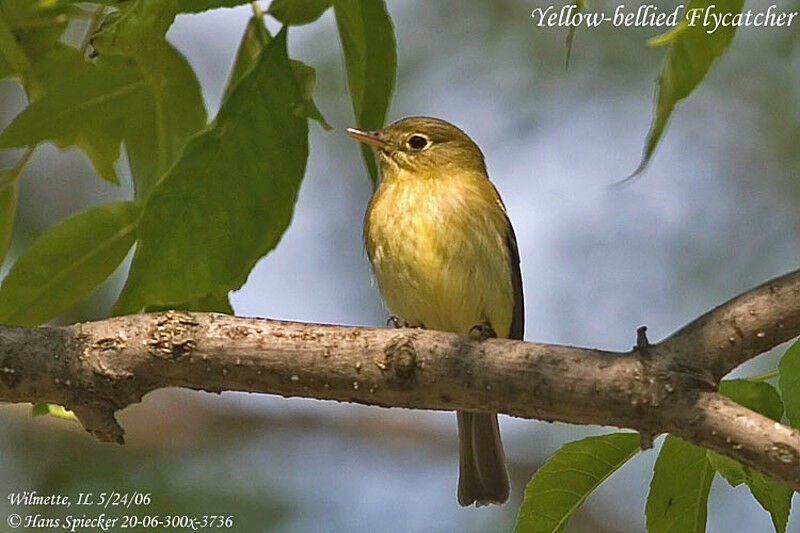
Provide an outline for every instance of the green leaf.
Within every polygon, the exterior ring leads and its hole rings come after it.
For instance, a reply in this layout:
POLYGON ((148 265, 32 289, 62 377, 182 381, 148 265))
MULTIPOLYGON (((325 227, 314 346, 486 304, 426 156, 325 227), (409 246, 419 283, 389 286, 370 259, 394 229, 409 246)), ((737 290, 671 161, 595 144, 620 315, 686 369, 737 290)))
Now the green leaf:
POLYGON ((61 405, 50 403, 37 403, 32 406, 32 415, 35 416, 49 415, 58 418, 78 422, 77 418, 72 411, 68 410, 61 405))
MULTIPOLYGON (((177 0, 176 9, 181 13, 197 13, 213 9, 234 7, 248 3, 252 0, 177 0)), ((118 7, 125 7, 142 0, 93 0, 93 3, 101 4, 118 7)), ((174 0, 168 0, 171 2, 174 0)))
POLYGON ((319 18, 331 5, 331 0, 273 0, 270 4, 267 12, 279 21, 285 24, 292 25, 301 25, 313 22, 319 18))
POLYGON ((800 340, 798 340, 788 349, 779 362, 778 368, 780 373, 778 385, 785 408, 786 415, 791 425, 800 428, 800 340))
POLYGON ((752 494, 765 510, 770 513, 774 528, 777 533, 785 533, 790 511, 793 491, 782 483, 756 471, 749 470, 750 477, 746 482, 749 487, 752 494))
POLYGON ((295 111, 301 117, 317 121, 321 125, 323 129, 328 130, 332 129, 323 116, 313 100, 313 91, 316 81, 316 73, 313 68, 297 60, 292 59, 291 62, 292 68, 300 90, 301 100, 295 111))
MULTIPOLYGON (((334 0, 333 5, 340 39, 344 53, 348 84, 356 121, 356 127, 369 130, 377 129, 383 127, 393 90, 396 76, 396 47, 392 23, 383 0, 334 0)), ((367 146, 361 145, 362 153, 374 187, 378 184, 378 174, 373 152, 367 146)))
POLYGON ((239 288, 257 260, 274 248, 291 220, 294 205, 308 156, 308 123, 292 111, 301 98, 286 51, 286 33, 283 29, 263 50, 256 64, 238 83, 223 103, 217 117, 210 127, 190 140, 181 158, 153 190, 144 209, 137 248, 126 285, 114 309, 116 315, 134 312, 148 305, 168 305, 174 302, 189 302, 209 294, 217 294, 239 288))
POLYGON ((189 137, 205 126, 207 117, 199 83, 185 57, 166 41, 165 36, 178 11, 177 0, 134 0, 109 15, 104 21, 101 30, 93 37, 92 44, 100 54, 119 54, 132 59, 147 87, 144 97, 139 99, 136 112, 127 109, 126 146, 136 187, 137 197, 145 197, 159 179, 179 157, 189 137))
MULTIPOLYGON (((263 21, 256 17, 251 17, 246 27, 237 52, 236 58, 227 82, 223 97, 223 102, 241 78, 252 68, 262 49, 272 38, 264 26, 263 21)), ((301 102, 295 106, 295 111, 300 117, 317 120, 326 131, 331 129, 317 107, 313 99, 313 92, 316 76, 313 68, 297 60, 290 60, 293 72, 297 81, 301 96, 301 102)))
MULTIPOLYGON (((746 483, 754 497, 771 516, 776 532, 785 533, 791 503, 792 491, 780 482, 772 479, 734 460, 710 450, 707 453, 710 464, 718 472, 734 487, 742 483, 746 483)), ((777 390, 770 384, 760 381, 752 381, 744 379, 722 380, 719 389, 720 393, 739 403, 776 421, 780 421, 783 414, 783 404, 777 390)))
POLYGON ((50 140, 60 147, 78 146, 87 154, 102 177, 114 183, 119 182, 113 165, 117 158, 124 129, 124 114, 131 111, 126 105, 146 88, 144 82, 135 70, 118 63, 111 64, 103 63, 93 64, 83 61, 78 51, 63 46, 36 69, 49 80, 44 95, 28 105, 0 135, 0 148, 20 147, 50 140))
MULTIPOLYGON (((565 69, 569 68, 575 32, 578 26, 573 25, 569 25, 565 46, 566 50, 565 59, 565 69)), ((578 13, 585 9, 585 0, 574 0, 573 3, 575 7, 575 12, 578 13)))
POLYGON ((1 170, 0 173, 0 266, 2 264, 9 246, 12 234, 18 198, 18 177, 32 156, 34 149, 32 148, 27 150, 18 162, 13 168, 1 170))
MULTIPOLYGON (((18 181, 12 181, 4 185, 0 185, 0 266, 2 263, 10 243, 16 211, 18 192, 18 181)), ((11 172, 8 170, 0 172, 0 183, 3 179, 2 174, 11 172)))
POLYGON ((757 381, 752 381, 745 379, 734 379, 720 381, 719 391, 721 394, 750 409, 760 413, 776 421, 780 421, 783 414, 783 404, 780 396, 777 390, 771 385, 765 382, 757 381))
POLYGON ((136 61, 148 84, 148 91, 140 103, 140 114, 136 116, 127 115, 126 147, 136 188, 136 196, 142 198, 149 194, 155 184, 180 157, 189 138, 206 126, 207 116, 199 82, 185 57, 166 41, 159 41, 158 45, 152 46, 149 52, 136 61))
POLYGON ((655 466, 645 509, 648 533, 674 532, 689 533, 705 533, 707 513, 707 500, 714 472, 707 458, 706 450, 686 442, 669 434, 663 444, 655 466))
POLYGON ((52 0, 47 2, 27 0, 3 0, 0 4, 0 79, 13 75, 21 75, 24 84, 31 91, 30 67, 48 54, 51 49, 56 46, 68 23, 67 15, 76 8, 67 2, 52 0))
POLYGON ((86 62, 77 50, 64 46, 57 47, 34 68, 36 76, 43 81, 46 91, 21 112, 0 136, 0 148, 19 147, 50 140, 61 147, 77 146, 85 152, 101 176, 112 182, 118 181, 113 165, 119 156, 121 142, 125 140, 138 197, 144 197, 159 178, 179 156, 187 139, 205 125, 206 115, 199 84, 185 58, 158 35, 135 64, 123 56, 101 56, 97 62, 86 62))
POLYGON ((713 469, 722 475, 725 480, 733 487, 737 486, 748 481, 750 474, 750 469, 737 461, 711 450, 707 450, 707 457, 713 469))
POLYGON ((163 39, 179 10, 177 0, 130 0, 115 4, 116 9, 106 14, 101 23, 99 28, 91 37, 91 43, 96 52, 103 54, 120 54, 137 57, 147 53, 153 45, 158 46, 163 39))
POLYGON ((129 251, 135 240, 135 231, 140 210, 136 204, 129 202, 112 202, 95 207, 73 216, 52 227, 32 243, 17 260, 0 286, 0 323, 12 325, 37 325, 51 319, 85 297, 114 271, 129 251))
POLYGON ((565 444, 548 459, 539 469, 526 487, 523 501, 518 514, 515 533, 538 533, 562 531, 571 515, 580 507, 588 496, 606 479, 640 450, 639 434, 633 433, 614 433, 606 435, 591 437, 565 444))
POLYGON ((251 17, 247 24, 238 48, 237 52, 223 95, 223 102, 227 99, 232 90, 241 79, 252 69, 260 55, 264 47, 272 38, 264 25, 263 21, 256 17, 251 17))
POLYGON ((196 13, 212 9, 227 7, 233 7, 244 4, 249 3, 250 0, 178 0, 178 7, 180 12, 185 13, 196 13))
MULTIPOLYGON (((650 160, 659 141, 669 118, 677 102, 687 97, 703 79, 713 63, 727 48, 736 30, 736 25, 722 26, 715 31, 707 33, 708 29, 702 25, 702 16, 692 26, 683 21, 678 25, 679 29, 669 32, 669 39, 662 39, 652 44, 660 44, 664 41, 670 42, 659 78, 653 120, 645 145, 642 160, 631 177, 635 176, 644 170, 650 160)), ((689 0, 683 13, 690 14, 692 9, 701 9, 703 14, 713 4, 716 13, 723 14, 727 13, 734 14, 741 12, 745 0, 728 0, 721 2, 717 0, 689 0)))
POLYGON ((780 482, 762 474, 732 459, 711 450, 707 450, 707 455, 710 465, 725 478, 731 486, 735 487, 743 483, 747 484, 753 496, 770 515, 776 532, 785 533, 791 506, 792 490, 780 482))

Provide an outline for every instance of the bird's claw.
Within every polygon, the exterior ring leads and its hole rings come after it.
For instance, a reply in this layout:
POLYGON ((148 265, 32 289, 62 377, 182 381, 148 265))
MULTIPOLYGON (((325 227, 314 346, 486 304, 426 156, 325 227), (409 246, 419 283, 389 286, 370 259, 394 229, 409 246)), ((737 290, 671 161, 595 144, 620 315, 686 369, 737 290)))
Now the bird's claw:
POLYGON ((490 338, 496 338, 497 335, 491 324, 487 320, 475 325, 471 328, 469 332, 469 336, 475 340, 479 341, 483 341, 490 338))

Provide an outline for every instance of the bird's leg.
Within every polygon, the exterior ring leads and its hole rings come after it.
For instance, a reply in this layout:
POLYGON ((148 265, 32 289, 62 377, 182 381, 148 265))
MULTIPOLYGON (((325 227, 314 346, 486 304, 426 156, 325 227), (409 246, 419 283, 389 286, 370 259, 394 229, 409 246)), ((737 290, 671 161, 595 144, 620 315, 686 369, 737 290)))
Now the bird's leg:
POLYGON ((390 316, 387 321, 387 326, 391 326, 395 328, 400 328, 405 327, 403 323, 397 315, 390 315, 390 316))
POLYGON ((474 325, 469 332, 469 336, 474 340, 483 341, 489 338, 496 338, 497 335, 491 324, 487 321, 483 321, 478 324, 474 325))

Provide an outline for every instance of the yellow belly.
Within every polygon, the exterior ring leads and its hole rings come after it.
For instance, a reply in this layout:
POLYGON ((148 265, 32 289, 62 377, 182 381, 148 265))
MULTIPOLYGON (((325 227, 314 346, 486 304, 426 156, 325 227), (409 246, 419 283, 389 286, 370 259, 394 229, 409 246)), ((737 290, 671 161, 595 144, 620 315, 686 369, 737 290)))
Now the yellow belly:
POLYGON ((489 181, 481 176, 465 176, 461 179, 398 179, 382 183, 371 202, 365 220, 365 243, 380 291, 390 312, 410 325, 465 334, 477 324, 487 320, 500 337, 505 337, 509 334, 514 302, 507 242, 507 219, 497 196, 489 181))

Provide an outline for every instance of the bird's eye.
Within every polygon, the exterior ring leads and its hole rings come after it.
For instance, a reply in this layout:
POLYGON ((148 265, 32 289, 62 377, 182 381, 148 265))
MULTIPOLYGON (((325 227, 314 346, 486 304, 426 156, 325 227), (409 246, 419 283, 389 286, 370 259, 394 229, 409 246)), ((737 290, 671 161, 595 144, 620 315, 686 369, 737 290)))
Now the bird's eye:
POLYGON ((428 144, 428 140, 424 137, 420 135, 413 135, 406 141, 410 149, 417 150, 421 150, 425 148, 428 144))

